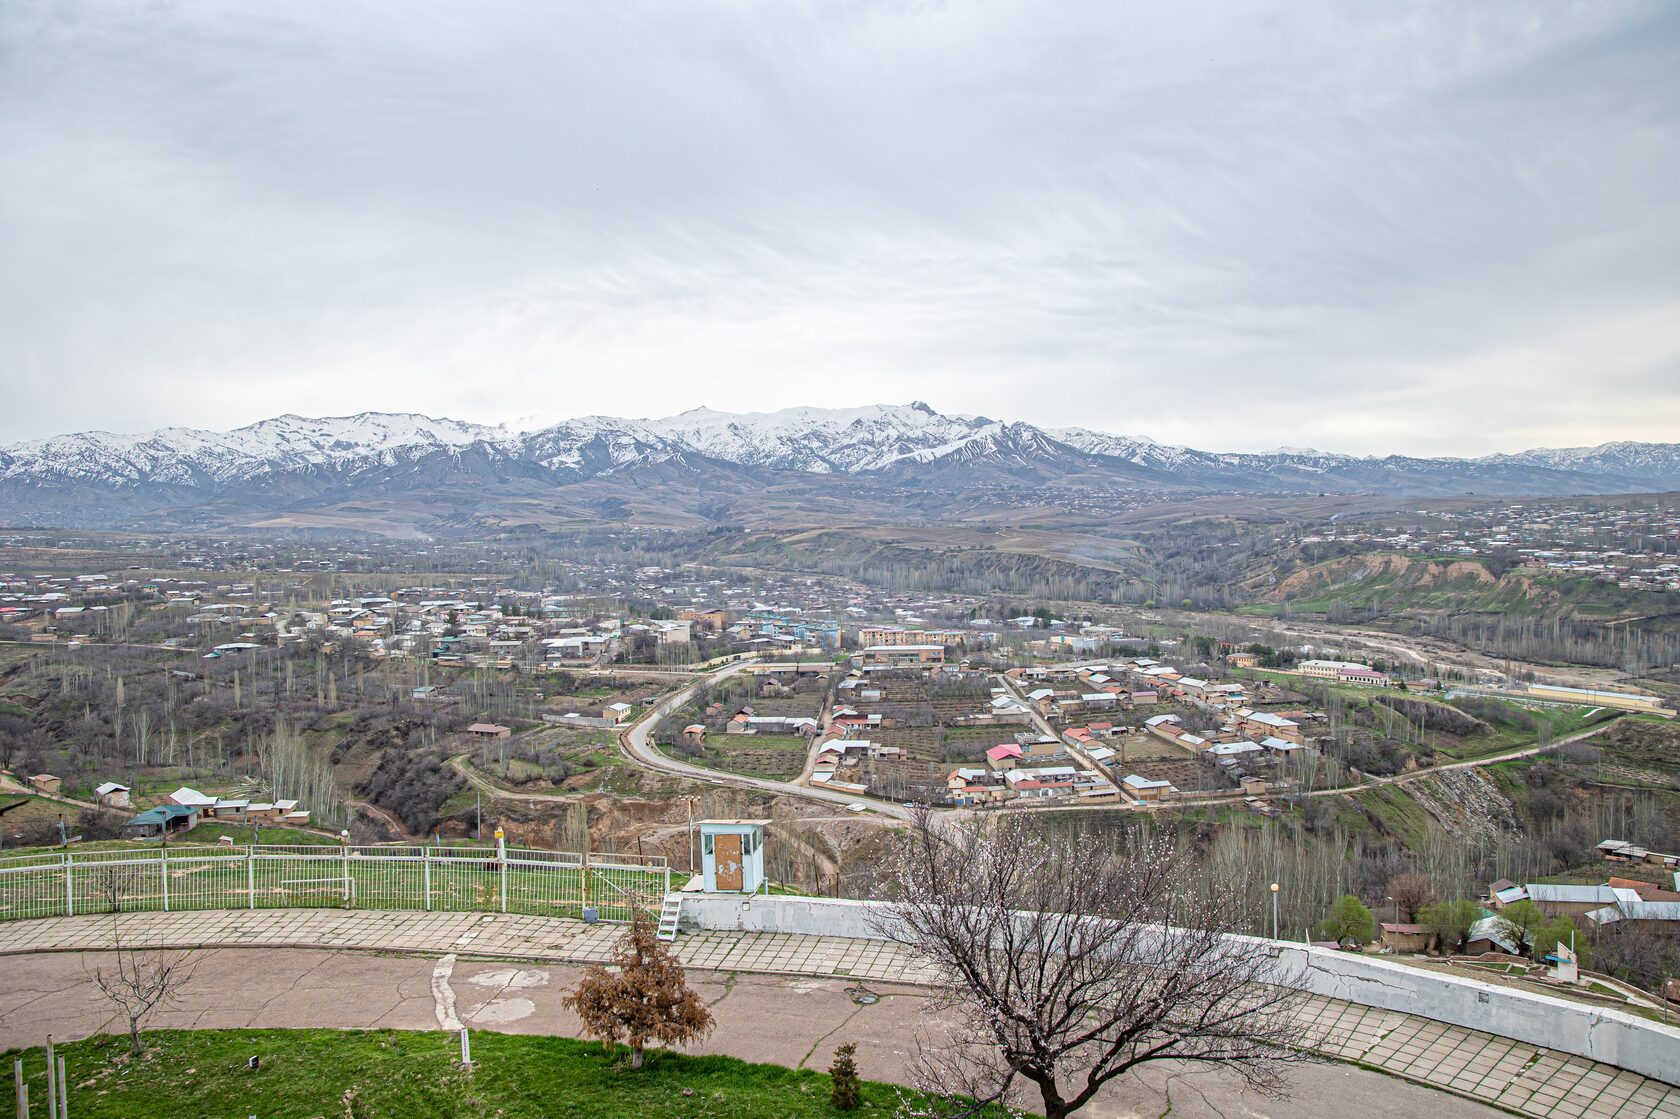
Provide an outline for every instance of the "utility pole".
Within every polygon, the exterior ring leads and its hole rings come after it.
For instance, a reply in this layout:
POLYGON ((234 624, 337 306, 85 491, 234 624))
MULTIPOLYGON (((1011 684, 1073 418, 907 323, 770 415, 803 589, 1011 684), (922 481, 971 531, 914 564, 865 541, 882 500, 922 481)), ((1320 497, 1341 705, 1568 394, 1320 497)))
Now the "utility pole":
POLYGON ((694 809, 700 797, 691 795, 684 798, 687 806, 689 851, 689 868, 690 874, 694 873, 696 861, 695 830, 694 809))

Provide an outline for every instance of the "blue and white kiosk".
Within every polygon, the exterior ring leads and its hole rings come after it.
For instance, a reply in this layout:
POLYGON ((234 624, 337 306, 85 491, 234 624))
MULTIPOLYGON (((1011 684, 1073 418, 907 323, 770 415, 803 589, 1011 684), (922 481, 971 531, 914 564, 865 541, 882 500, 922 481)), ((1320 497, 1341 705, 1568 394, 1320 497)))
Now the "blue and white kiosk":
POLYGON ((701 849, 704 890, 708 893, 726 892, 750 894, 768 890, 768 883, 764 873, 763 839, 766 820, 702 820, 700 824, 701 849))

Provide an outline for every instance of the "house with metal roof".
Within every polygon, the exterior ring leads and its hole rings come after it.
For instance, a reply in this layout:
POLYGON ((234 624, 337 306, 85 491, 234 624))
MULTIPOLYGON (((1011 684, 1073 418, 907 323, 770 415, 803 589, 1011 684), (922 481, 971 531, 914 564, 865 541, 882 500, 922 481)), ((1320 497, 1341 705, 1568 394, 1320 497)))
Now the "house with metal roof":
POLYGON ((166 835, 189 831, 199 823, 200 813, 197 806, 165 804, 144 811, 124 823, 122 831, 124 839, 139 839, 160 838, 166 835))

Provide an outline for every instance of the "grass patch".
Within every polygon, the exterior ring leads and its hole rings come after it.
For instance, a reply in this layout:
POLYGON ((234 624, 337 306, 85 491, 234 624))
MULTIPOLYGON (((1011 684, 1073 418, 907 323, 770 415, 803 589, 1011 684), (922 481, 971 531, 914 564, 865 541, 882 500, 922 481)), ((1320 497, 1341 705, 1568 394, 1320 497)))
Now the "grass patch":
POLYGON ((1441 828, 1423 807, 1398 785, 1389 784, 1351 794, 1351 798, 1377 823, 1382 832, 1395 838, 1407 849, 1418 850, 1431 838, 1442 834, 1441 828))
MULTIPOLYGON (((152 1119, 166 1115, 263 1115, 267 1119, 310 1119, 321 1116, 499 1117, 503 1119, 645 1119, 650 1116, 791 1119, 838 1116, 829 1101, 830 1080, 825 1074, 720 1057, 649 1051, 644 1069, 629 1070, 625 1049, 607 1054, 599 1044, 564 1038, 474 1033, 472 1073, 460 1069, 456 1036, 437 1032, 313 1030, 155 1031, 147 1034, 149 1053, 136 1061, 126 1057, 126 1039, 99 1037, 56 1047, 67 1059, 72 1113, 84 1119, 152 1119), (244 1067, 252 1054, 262 1058, 258 1071, 244 1067)), ((0 1053, 6 1066, 22 1055, 29 1074, 31 1100, 45 1099, 44 1056, 40 1049, 0 1053)), ((883 1115, 895 1109, 898 1095, 892 1086, 866 1081, 862 1085, 864 1108, 883 1115)))

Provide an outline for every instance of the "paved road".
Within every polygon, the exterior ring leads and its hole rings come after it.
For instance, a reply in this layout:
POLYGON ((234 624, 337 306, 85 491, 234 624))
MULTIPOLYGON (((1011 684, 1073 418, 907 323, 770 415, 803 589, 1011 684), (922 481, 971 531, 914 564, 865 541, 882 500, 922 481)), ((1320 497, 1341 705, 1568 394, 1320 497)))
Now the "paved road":
MULTIPOLYGON (((1096 774, 1109 784, 1116 799, 1122 796, 1119 786, 1109 777, 1107 769, 1098 765, 1080 748, 1056 730, 1040 712, 1035 704, 1031 703, 1017 684, 1007 676, 999 674, 997 678, 1008 692, 1026 709, 1033 724, 1040 733, 1061 742, 1068 753, 1080 766, 1096 774)), ((1129 808, 1134 806, 1129 802, 1121 799, 1115 803, 1099 805, 1086 804, 1085 807, 1108 807, 1129 808)))
MULTIPOLYGON (((581 973, 577 966, 440 959, 307 949, 209 949, 194 954, 193 972, 176 1007, 160 1011, 153 1025, 162 1028, 384 1028, 424 1030, 459 1026, 515 1034, 577 1036, 580 1023, 559 1001, 581 973)), ((903 1082, 926 990, 869 980, 879 1002, 860 1007, 847 992, 858 980, 690 971, 690 982, 710 1006, 718 1028, 691 1051, 825 1070, 836 1044, 856 1042, 860 1071, 868 1078, 903 1082)), ((1272 1102, 1215 1073, 1162 1065, 1116 1083, 1085 1112, 1097 1119, 1139 1119, 1171 1113, 1174 1119, 1292 1116, 1308 1119, 1338 1119, 1361 1115, 1427 1115, 1435 1119, 1495 1119, 1504 1112, 1352 1065, 1325 1062, 1297 1070, 1289 1100, 1272 1102)), ((90 979, 95 968, 112 963, 107 953, 56 953, 8 958, 0 973, 0 1048, 41 1044, 49 1033, 61 1041, 121 1029, 90 979)))
POLYGON ((1477 759, 1434 766, 1386 777, 1370 778, 1360 784, 1333 789, 1316 790, 1305 795, 1314 796, 1338 795, 1417 780, 1444 772, 1478 768, 1502 762, 1536 756, 1597 735, 1612 726, 1622 716, 1617 716, 1598 725, 1548 744, 1525 748, 1477 759))
MULTIPOLYGON (((666 698, 634 724, 618 733, 620 751, 633 763, 662 773, 716 784, 751 789, 842 805, 862 803, 879 815, 905 822, 913 821, 916 811, 892 802, 805 785, 724 772, 671 758, 658 750, 651 734, 661 720, 690 700, 702 685, 739 673, 755 662, 744 661, 729 665, 666 698)), ((1335 796, 1420 779, 1443 772, 1480 767, 1541 754, 1600 733, 1617 721, 1613 719, 1545 746, 1530 747, 1481 758, 1422 769, 1389 777, 1371 778, 1357 785, 1311 791, 1307 796, 1335 796)), ((1236 799, 1230 796, 1140 805, 1124 802, 1059 804, 1043 803, 1010 805, 1006 810, 1039 812, 1109 810, 1131 811, 1232 804, 1236 799)), ((510 792, 496 787, 456 758, 451 763, 473 784, 501 798, 532 801, 553 800, 551 795, 510 792)), ((1042 733, 1060 738, 1043 718, 1027 705, 1035 726, 1042 733)), ((959 810, 935 809, 936 817, 964 814, 959 810)), ((1005 680, 1006 689, 1026 703, 1012 683, 1005 680)))
POLYGON ((670 758, 659 751, 651 734, 660 721, 687 703, 704 683, 724 679, 745 670, 752 662, 744 661, 732 665, 668 697, 618 736, 621 750, 635 764, 669 774, 724 785, 753 789, 842 805, 863 803, 879 814, 908 822, 914 819, 914 811, 897 804, 816 787, 800 786, 792 783, 723 772, 670 758))

